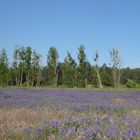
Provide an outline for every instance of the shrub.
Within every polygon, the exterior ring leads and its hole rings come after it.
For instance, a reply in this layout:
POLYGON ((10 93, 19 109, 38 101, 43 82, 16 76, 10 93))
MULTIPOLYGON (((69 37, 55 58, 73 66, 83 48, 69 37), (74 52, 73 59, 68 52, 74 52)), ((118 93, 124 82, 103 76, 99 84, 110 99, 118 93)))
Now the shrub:
POLYGON ((130 88, 135 88, 136 86, 136 81, 134 80, 128 79, 127 83, 126 84, 127 87, 130 88))

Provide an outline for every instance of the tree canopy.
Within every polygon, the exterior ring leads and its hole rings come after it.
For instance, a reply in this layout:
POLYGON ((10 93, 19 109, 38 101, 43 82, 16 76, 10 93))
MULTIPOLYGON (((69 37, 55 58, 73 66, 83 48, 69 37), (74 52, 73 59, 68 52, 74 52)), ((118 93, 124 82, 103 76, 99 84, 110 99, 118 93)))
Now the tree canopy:
POLYGON ((50 47, 48 54, 46 51, 47 57, 47 61, 46 59, 47 65, 42 67, 41 62, 42 62, 40 54, 29 46, 26 47, 22 46, 16 46, 13 55, 13 60, 11 64, 9 63, 6 51, 5 49, 0 50, 0 86, 41 86, 62 87, 96 87, 103 88, 101 87, 111 86, 115 88, 119 87, 119 85, 126 85, 127 87, 131 87, 135 86, 140 85, 140 68, 134 68, 136 69, 129 68, 125 68, 121 67, 120 54, 117 48, 112 48, 110 52, 110 60, 111 64, 109 67, 105 62, 101 67, 98 63, 99 55, 98 50, 93 57, 93 65, 87 60, 87 56, 85 52, 85 48, 82 44, 78 49, 77 60, 73 58, 71 53, 68 50, 63 62, 59 62, 59 55, 57 49, 54 47, 50 47))

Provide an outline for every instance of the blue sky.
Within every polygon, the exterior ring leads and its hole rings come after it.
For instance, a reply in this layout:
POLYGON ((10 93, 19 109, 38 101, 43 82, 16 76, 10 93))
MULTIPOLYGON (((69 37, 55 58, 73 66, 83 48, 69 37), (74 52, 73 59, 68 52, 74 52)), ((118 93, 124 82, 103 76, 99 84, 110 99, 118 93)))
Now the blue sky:
POLYGON ((88 60, 93 64, 93 57, 97 49, 99 51, 100 57, 99 62, 101 66, 104 62, 105 63, 109 64, 110 60, 109 51, 115 45, 119 50, 121 55, 122 63, 123 67, 129 66, 130 67, 140 67, 140 7, 140 0, 0 0, 0 48, 6 48, 10 61, 12 58, 14 49, 16 45, 30 46, 37 51, 42 54, 43 64, 46 64, 46 57, 49 47, 53 46, 57 48, 60 58, 62 62, 68 50, 76 60, 77 59, 78 47, 82 44, 85 46, 88 60))

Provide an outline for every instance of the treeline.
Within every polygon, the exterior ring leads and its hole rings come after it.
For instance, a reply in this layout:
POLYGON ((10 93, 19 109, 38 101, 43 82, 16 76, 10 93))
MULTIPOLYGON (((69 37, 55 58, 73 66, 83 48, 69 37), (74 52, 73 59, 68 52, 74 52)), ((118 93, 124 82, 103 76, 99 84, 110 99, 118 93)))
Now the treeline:
POLYGON ((134 87, 138 84, 140 84, 140 68, 134 69, 126 68, 122 68, 121 65, 120 56, 119 52, 116 48, 112 48, 110 52, 110 66, 104 63, 101 67, 98 64, 99 55, 97 51, 94 55, 94 65, 91 65, 87 59, 84 46, 82 45, 78 48, 77 61, 71 56, 70 52, 67 52, 63 62, 59 62, 59 55, 55 47, 50 47, 49 51, 48 51, 46 60, 47 64, 46 66, 41 66, 41 56, 37 51, 33 51, 31 47, 16 47, 13 54, 13 60, 10 65, 5 48, 0 51, 0 86, 39 86, 62 87, 97 87, 102 88, 106 86, 111 86, 115 88, 119 87, 121 83, 129 87, 134 87))

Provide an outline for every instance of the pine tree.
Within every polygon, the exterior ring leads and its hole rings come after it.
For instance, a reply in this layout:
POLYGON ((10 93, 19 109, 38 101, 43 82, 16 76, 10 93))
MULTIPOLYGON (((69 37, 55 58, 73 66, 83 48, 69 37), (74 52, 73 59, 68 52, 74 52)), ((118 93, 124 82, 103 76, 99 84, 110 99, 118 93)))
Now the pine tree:
POLYGON ((51 47, 48 52, 47 61, 48 70, 49 76, 49 82, 48 80, 49 83, 54 85, 55 86, 59 86, 57 85, 58 81, 57 83, 58 77, 57 72, 58 60, 59 56, 58 55, 57 49, 55 47, 51 47))
POLYGON ((0 84, 1 86, 5 86, 8 85, 8 79, 9 81, 8 77, 9 79, 8 73, 9 75, 8 68, 8 60, 6 52, 7 51, 3 48, 1 51, 0 56, 0 84))
POLYGON ((87 66, 86 68, 87 64, 86 66, 87 60, 85 52, 85 49, 83 45, 81 45, 79 49, 78 55, 79 67, 77 69, 77 82, 76 82, 78 87, 86 87, 87 79, 86 72, 87 74, 86 70, 87 72, 87 66))
POLYGON ((64 78, 63 77, 64 82, 63 80, 64 85, 68 86, 69 87, 76 87, 76 63, 74 59, 72 58, 70 53, 68 51, 66 57, 64 60, 64 66, 63 70, 64 78))

